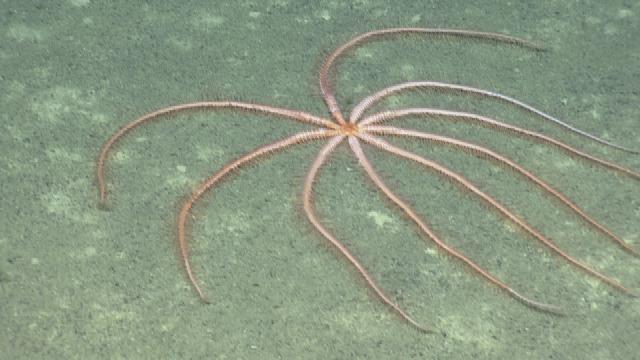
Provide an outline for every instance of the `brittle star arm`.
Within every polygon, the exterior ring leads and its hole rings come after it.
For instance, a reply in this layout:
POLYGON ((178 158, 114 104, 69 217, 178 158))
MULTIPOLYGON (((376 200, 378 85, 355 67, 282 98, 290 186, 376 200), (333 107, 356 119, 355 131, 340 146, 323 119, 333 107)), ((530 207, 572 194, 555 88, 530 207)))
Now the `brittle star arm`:
MULTIPOLYGON (((445 252, 468 266, 491 283, 526 305, 536 309, 555 314, 562 315, 562 311, 556 306, 536 301, 529 298, 521 294, 477 264, 458 250, 442 241, 435 233, 415 212, 409 205, 402 200, 393 192, 388 187, 379 176, 366 157, 359 142, 356 138, 350 138, 349 143, 355 155, 371 180, 376 185, 383 195, 389 199, 401 209, 420 229, 423 233, 445 252)), ((358 137, 365 141, 376 145, 376 140, 372 136, 366 135, 359 135, 358 137)))
POLYGON ((350 122, 355 123, 359 120, 363 113, 380 101, 385 98, 395 94, 410 91, 429 89, 430 90, 454 92, 475 95, 484 98, 493 98, 512 105, 548 121, 552 122, 565 129, 571 132, 587 138, 598 143, 627 152, 636 154, 640 153, 639 151, 625 147, 616 144, 600 138, 590 133, 575 127, 536 108, 523 102, 508 96, 499 93, 463 85, 430 81, 417 81, 413 82, 407 82, 387 87, 365 98, 353 108, 350 117, 350 122))
POLYGON ((518 174, 529 180, 547 193, 550 194, 598 231, 608 237, 623 249, 634 256, 639 257, 640 255, 636 250, 626 243, 609 229, 592 218, 583 210, 567 197, 547 183, 523 167, 508 158, 489 149, 466 141, 434 134, 388 126, 377 126, 373 125, 362 129, 368 133, 382 135, 400 136, 423 140, 438 144, 442 144, 454 147, 469 152, 477 157, 486 158, 494 162, 507 167, 518 174))
POLYGON ((577 268, 618 290, 633 297, 639 297, 633 290, 622 285, 613 279, 591 268, 587 265, 572 257, 567 254, 562 250, 552 241, 546 237, 495 199, 482 191, 470 181, 459 174, 441 165, 436 162, 422 157, 416 154, 393 145, 383 140, 367 134, 358 134, 359 138, 368 143, 388 152, 398 156, 415 162, 457 184, 464 189, 469 191, 482 200, 501 215, 515 224, 547 247, 554 253, 564 259, 577 268))
POLYGON ((336 62, 345 52, 361 45, 367 41, 378 40, 385 37, 398 35, 417 34, 421 34, 429 36, 468 38, 478 40, 490 41, 514 45, 538 51, 543 50, 541 46, 530 41, 507 35, 496 33, 475 31, 456 29, 432 28, 389 28, 364 33, 357 36, 335 49, 333 52, 326 57, 319 71, 319 81, 321 93, 330 112, 337 120, 341 125, 345 122, 331 85, 331 80, 335 75, 334 66, 336 62))
POLYGON ((431 108, 407 108, 376 113, 366 117, 358 124, 363 127, 383 122, 394 119, 399 119, 412 116, 428 116, 452 120, 459 120, 478 123, 483 126, 511 133, 521 137, 532 139, 541 143, 554 146, 562 150, 572 156, 579 158, 625 175, 640 181, 640 173, 576 149, 565 143, 540 133, 528 130, 501 122, 491 118, 471 113, 431 108))
POLYGON ((303 195, 303 205, 306 216, 316 231, 320 234, 334 247, 338 250, 357 271, 365 281, 367 285, 383 303, 387 305, 403 319, 414 327, 422 332, 432 332, 433 330, 420 324, 403 310, 395 303, 391 299, 377 283, 355 256, 351 253, 349 249, 324 227, 316 215, 314 203, 312 197, 313 191, 313 187, 319 171, 338 144, 344 140, 344 136, 337 136, 328 142, 321 150, 312 165, 307 174, 304 182, 303 195))
POLYGON ((280 151, 288 147, 310 141, 324 139, 334 135, 333 131, 324 129, 309 131, 299 133, 267 145, 262 146, 228 163, 200 184, 183 203, 177 219, 177 241, 180 258, 186 274, 190 283, 202 301, 207 302, 207 299, 198 282, 194 274, 190 261, 187 234, 187 225, 189 216, 194 205, 203 195, 214 187, 222 180, 236 170, 243 167, 257 159, 280 151))
POLYGON ((117 142, 129 132, 143 124, 170 115, 190 110, 215 110, 228 109, 259 113, 267 115, 273 115, 294 120, 304 123, 320 126, 331 129, 335 129, 337 124, 305 112, 258 104, 233 101, 206 101, 204 102, 197 102, 180 104, 160 109, 156 111, 145 114, 119 128, 103 145, 97 159, 96 175, 98 183, 100 199, 100 203, 104 206, 106 202, 107 195, 107 191, 104 172, 107 159, 110 151, 117 142))

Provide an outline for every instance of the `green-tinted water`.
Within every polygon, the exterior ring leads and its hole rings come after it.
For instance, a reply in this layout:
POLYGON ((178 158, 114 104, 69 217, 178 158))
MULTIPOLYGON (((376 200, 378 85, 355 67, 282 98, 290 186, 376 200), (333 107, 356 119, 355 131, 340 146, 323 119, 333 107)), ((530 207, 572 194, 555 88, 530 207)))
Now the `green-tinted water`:
MULTIPOLYGON (((440 26, 503 32, 543 42, 549 51, 539 54, 516 48, 449 40, 424 41, 417 36, 367 44, 339 66, 338 100, 345 110, 378 88, 403 81, 431 79, 467 84, 517 97, 597 135, 630 147, 640 148, 640 42, 640 4, 636 1, 523 2, 413 1, 298 2, 294 1, 213 1, 137 4, 125 1, 0 1, 0 304, 0 356, 8 359, 103 358, 339 359, 640 359, 640 304, 565 264, 468 194, 420 168, 367 148, 370 158, 391 187, 411 203, 444 239, 526 295, 561 306, 571 313, 566 317, 549 316, 522 306, 425 242, 413 225, 376 193, 344 146, 322 172, 315 191, 319 214, 330 229, 351 248, 394 299, 416 319, 439 330, 424 336, 401 321, 367 291, 363 283, 306 223, 299 200, 304 174, 320 146, 304 145, 244 170, 196 207, 191 240, 194 268, 212 304, 202 305, 186 283, 175 255, 173 221, 181 200, 198 182, 231 159, 255 147, 308 127, 284 120, 230 112, 185 114, 137 130, 116 147, 108 165, 111 209, 99 210, 93 164, 102 142, 121 125, 143 113, 171 104, 206 99, 237 99, 299 109, 323 116, 327 113, 317 88, 315 73, 324 54, 361 31, 394 26, 440 26)), ((636 247, 640 247, 640 183, 570 158, 554 149, 468 125, 415 119, 402 122, 404 126, 451 135, 491 146, 540 175, 636 247)), ((406 140, 397 143, 459 171, 518 213, 575 256, 633 288, 639 288, 640 261, 625 254, 554 201, 512 173, 473 156, 406 140)), ((563 139, 576 147, 640 170, 640 157, 600 147, 505 105, 476 99, 413 93, 384 104, 392 107, 424 105, 478 112, 563 139)))

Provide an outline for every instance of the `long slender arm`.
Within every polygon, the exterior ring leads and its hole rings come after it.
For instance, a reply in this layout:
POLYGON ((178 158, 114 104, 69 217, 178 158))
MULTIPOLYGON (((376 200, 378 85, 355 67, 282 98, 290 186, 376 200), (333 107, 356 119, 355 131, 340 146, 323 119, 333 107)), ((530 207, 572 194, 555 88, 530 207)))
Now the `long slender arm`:
POLYGON ((591 268, 587 265, 572 257, 559 248, 557 245, 493 198, 482 191, 471 182, 459 174, 431 160, 429 160, 411 152, 397 147, 383 140, 367 134, 360 134, 359 137, 366 142, 400 157, 413 161, 457 184, 470 192, 485 202, 492 208, 543 244, 554 253, 564 259, 577 268, 609 285, 614 288, 633 297, 639 297, 636 292, 622 285, 613 279, 591 268))
POLYGON ((378 40, 390 36, 398 35, 419 34, 435 37, 450 37, 467 38, 509 44, 523 47, 538 51, 543 50, 541 46, 533 42, 523 39, 507 35, 497 33, 476 31, 457 29, 433 28, 390 28, 367 32, 359 35, 335 49, 332 53, 327 56, 322 65, 319 72, 319 80, 321 92, 330 112, 337 120, 342 125, 345 121, 336 99, 334 91, 331 86, 330 82, 334 74, 334 64, 344 53, 368 41, 378 40))
POLYGON ((636 154, 640 153, 640 151, 621 146, 598 137, 590 133, 575 127, 536 108, 521 101, 499 93, 463 85, 431 81, 416 81, 403 83, 387 87, 365 98, 358 104, 353 109, 350 115, 350 122, 354 123, 358 121, 364 112, 383 99, 392 95, 408 91, 423 90, 430 90, 462 93, 474 95, 486 98, 496 99, 514 106, 555 124, 571 132, 587 138, 598 143, 627 152, 636 154))
POLYGON ((333 135, 331 131, 323 129, 319 130, 299 133, 267 145, 262 146, 225 165, 219 170, 204 181, 192 192, 188 199, 184 201, 177 219, 177 241, 180 258, 189 281, 201 300, 208 302, 195 276, 190 262, 187 235, 187 225, 190 213, 195 203, 207 192, 217 185, 221 180, 229 175, 234 171, 248 164, 257 159, 277 152, 294 145, 314 140, 323 139, 333 135))
POLYGON ((232 101, 214 101, 210 102, 198 102, 181 104, 167 107, 145 114, 122 126, 103 144, 97 159, 96 174, 98 185, 101 205, 105 205, 107 198, 107 191, 104 172, 106 162, 110 151, 115 144, 124 136, 144 123, 159 119, 168 115, 174 114, 189 110, 212 110, 229 109, 259 113, 269 115, 273 115, 309 124, 321 126, 327 128, 336 128, 336 124, 332 122, 304 112, 258 104, 232 101))
POLYGON ((322 148, 308 172, 305 179, 303 193, 303 205, 306 216, 316 231, 320 234, 334 247, 338 250, 357 271, 365 281, 367 285, 383 303, 388 306, 403 319, 414 327, 422 332, 432 332, 433 330, 420 324, 410 316, 395 303, 391 299, 377 283, 355 256, 350 252, 348 248, 323 226, 316 215, 314 203, 312 198, 313 188, 318 172, 338 144, 344 140, 344 136, 338 136, 328 142, 326 146, 322 148))
POLYGON ((450 120, 458 120, 477 123, 483 126, 511 133, 521 137, 525 137, 560 149, 572 156, 574 156, 625 175, 640 181, 640 173, 606 160, 601 159, 597 157, 576 149, 565 143, 540 133, 528 130, 501 122, 492 118, 471 113, 431 108, 408 108, 377 113, 366 117, 358 124, 363 127, 395 119, 399 119, 414 116, 424 116, 435 117, 450 120))
POLYGON ((636 250, 626 243, 609 229, 592 218, 583 210, 567 197, 547 183, 520 165, 506 157, 484 147, 461 140, 439 135, 404 129, 387 126, 369 126, 365 130, 370 133, 376 134, 398 136, 420 139, 439 144, 443 144, 467 151, 479 157, 487 158, 499 164, 509 168, 532 182, 548 194, 550 194, 594 228, 609 238, 627 252, 637 257, 640 255, 636 250))
MULTIPOLYGON (((561 315, 562 311, 558 307, 533 300, 521 294, 494 276, 456 249, 442 241, 435 233, 415 212, 409 205, 402 200, 393 192, 388 187, 379 176, 366 157, 357 139, 350 137, 349 142, 354 153, 372 181, 384 195, 401 209, 420 229, 424 234, 446 253, 468 266, 490 282, 514 298, 530 307, 547 312, 561 315)), ((363 139, 367 141, 366 135, 363 139)))

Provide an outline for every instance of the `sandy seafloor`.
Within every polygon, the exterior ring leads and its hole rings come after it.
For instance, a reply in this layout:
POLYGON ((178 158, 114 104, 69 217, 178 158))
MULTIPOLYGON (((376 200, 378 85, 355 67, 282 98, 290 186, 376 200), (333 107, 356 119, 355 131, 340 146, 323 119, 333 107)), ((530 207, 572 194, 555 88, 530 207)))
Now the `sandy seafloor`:
MULTIPOLYGON (((367 154, 387 183, 414 207, 443 239, 527 296, 563 307, 569 316, 553 316, 526 308, 426 242, 415 227, 376 192, 344 145, 322 171, 314 193, 319 213, 328 228, 346 243, 395 301, 419 321, 438 330, 425 336, 404 323, 368 291, 355 272, 310 227, 302 214, 300 196, 304 175, 321 145, 303 145, 244 169, 196 206, 191 229, 192 263, 211 304, 201 304, 186 282, 175 253, 175 214, 186 194, 219 166, 255 147, 310 127, 275 118, 228 112, 183 114, 135 130, 117 146, 108 162, 109 210, 99 209, 93 162, 102 143, 121 125, 142 114, 171 104, 209 99, 235 99, 303 110, 326 117, 315 74, 325 53, 355 35, 371 29, 400 26, 454 27, 507 33, 544 43, 546 53, 476 42, 410 37, 366 44, 341 63, 337 79, 338 99, 345 112, 367 94, 397 82, 431 79, 471 85, 512 95, 594 134, 627 147, 640 148, 640 1, 473 2, 465 1, 223 1, 151 2, 70 0, 66 1, 0 1, 0 5, 0 356, 5 359, 559 359, 640 360, 640 303, 571 267, 466 192, 415 165, 365 147, 367 154)), ((570 157, 556 149, 464 123, 411 118, 395 125, 446 134, 489 146, 538 174, 631 244, 640 248, 640 182, 570 157)), ((629 256, 558 203, 515 174, 482 159, 426 143, 394 139, 394 143, 445 164, 463 174, 536 227, 572 255, 633 289, 640 289, 640 260, 629 256)), ((478 112, 561 139, 582 150, 640 171, 640 157, 597 145, 504 104, 470 98, 422 93, 393 98, 378 109, 422 105, 478 112)))

